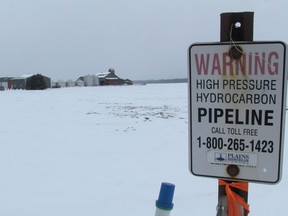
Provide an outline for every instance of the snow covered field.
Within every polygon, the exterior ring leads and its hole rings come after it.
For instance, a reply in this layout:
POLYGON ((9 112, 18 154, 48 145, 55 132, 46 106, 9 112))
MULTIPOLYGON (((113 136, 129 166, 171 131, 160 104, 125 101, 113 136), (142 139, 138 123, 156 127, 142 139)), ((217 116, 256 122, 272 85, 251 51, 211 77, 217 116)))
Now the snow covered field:
MULTIPOLYGON (((52 89, 41 91, 0 91, 1 112, 0 138, 0 216, 113 216, 150 216, 155 214, 155 201, 158 197, 161 181, 175 183, 174 208, 170 216, 216 215, 216 210, 218 191, 218 181, 214 179, 196 177, 189 173, 188 166, 188 107, 187 84, 156 84, 140 86, 94 87, 52 89)), ((276 185, 249 184, 249 203, 251 207, 251 215, 259 216, 286 215, 287 194, 288 188, 287 149, 285 147, 283 176, 282 181, 276 185)))

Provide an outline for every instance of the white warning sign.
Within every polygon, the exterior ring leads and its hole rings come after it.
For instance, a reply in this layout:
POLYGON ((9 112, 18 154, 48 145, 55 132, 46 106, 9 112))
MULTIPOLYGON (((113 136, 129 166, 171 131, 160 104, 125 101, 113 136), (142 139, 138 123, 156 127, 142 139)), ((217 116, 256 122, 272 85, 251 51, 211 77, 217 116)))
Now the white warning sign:
POLYGON ((254 42, 248 43, 230 43, 194 44, 190 46, 188 55, 189 59, 189 104, 190 138, 190 169, 194 175, 246 181, 269 183, 277 183, 281 177, 282 158, 284 134, 286 101, 286 45, 282 42, 254 42), (235 165, 239 168, 239 172, 231 174, 228 169, 229 165, 235 165))

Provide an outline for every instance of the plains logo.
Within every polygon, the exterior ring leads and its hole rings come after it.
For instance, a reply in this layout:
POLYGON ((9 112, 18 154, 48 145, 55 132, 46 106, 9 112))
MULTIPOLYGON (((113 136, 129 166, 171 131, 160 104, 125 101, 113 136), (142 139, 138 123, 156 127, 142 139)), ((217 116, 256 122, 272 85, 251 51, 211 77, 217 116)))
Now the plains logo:
POLYGON ((215 152, 214 155, 214 162, 223 163, 240 164, 249 164, 249 154, 233 153, 225 153, 215 152))
POLYGON ((234 164, 246 166, 257 166, 257 154, 245 153, 224 152, 211 151, 207 152, 207 160, 209 163, 224 164, 234 164))
POLYGON ((221 153, 215 152, 215 159, 214 157, 215 162, 227 162, 227 154, 225 153, 221 153))

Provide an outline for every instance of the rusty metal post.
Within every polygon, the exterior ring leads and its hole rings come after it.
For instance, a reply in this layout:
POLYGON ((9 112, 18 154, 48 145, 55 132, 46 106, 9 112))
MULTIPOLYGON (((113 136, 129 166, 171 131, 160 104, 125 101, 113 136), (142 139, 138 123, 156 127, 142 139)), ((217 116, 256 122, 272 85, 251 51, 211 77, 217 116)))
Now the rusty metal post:
MULTIPOLYGON (((220 40, 222 42, 230 42, 231 40, 236 41, 253 41, 253 28, 254 16, 254 12, 243 12, 239 13, 221 13, 220 40)), ((220 186, 219 184, 218 189, 218 197, 217 216, 228 216, 227 209, 228 211, 227 197, 225 189, 225 186, 220 186)), ((248 203, 248 193, 237 189, 231 189, 236 193, 242 197, 248 203)), ((249 214, 245 211, 243 211, 243 216, 247 216, 249 214)))
POLYGON ((243 12, 241 13, 223 13, 219 16, 221 16, 221 22, 220 41, 223 42, 228 42, 231 40, 230 35, 231 31, 232 32, 231 36, 234 42, 235 41, 253 41, 253 28, 254 16, 254 12, 243 12))

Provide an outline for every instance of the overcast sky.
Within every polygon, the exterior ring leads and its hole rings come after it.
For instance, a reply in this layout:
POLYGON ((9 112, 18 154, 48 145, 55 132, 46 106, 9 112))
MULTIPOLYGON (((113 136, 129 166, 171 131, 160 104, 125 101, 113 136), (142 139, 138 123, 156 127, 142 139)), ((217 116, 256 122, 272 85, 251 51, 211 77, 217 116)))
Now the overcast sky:
POLYGON ((118 76, 134 80, 143 79, 154 79, 187 78, 187 52, 189 45, 195 42, 210 42, 219 41, 220 36, 220 14, 224 12, 233 12, 254 11, 254 40, 281 40, 287 43, 288 35, 288 28, 287 24, 288 16, 288 0, 243 0, 239 1, 227 0, 102 0, 0 0, 0 76, 19 76, 25 74, 33 74, 40 73, 56 81, 60 79, 64 80, 75 79, 82 75, 98 73, 107 71, 111 67, 115 69, 118 76))

